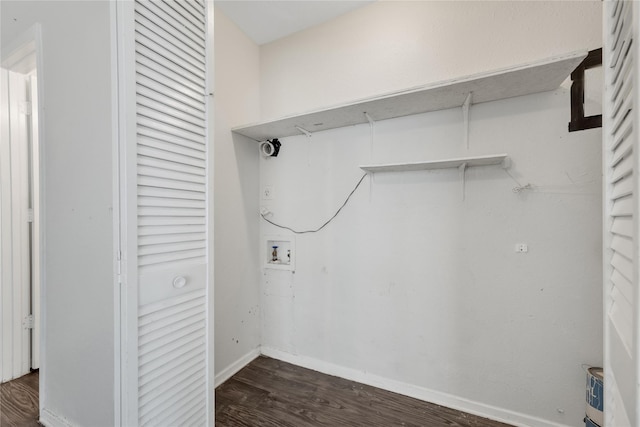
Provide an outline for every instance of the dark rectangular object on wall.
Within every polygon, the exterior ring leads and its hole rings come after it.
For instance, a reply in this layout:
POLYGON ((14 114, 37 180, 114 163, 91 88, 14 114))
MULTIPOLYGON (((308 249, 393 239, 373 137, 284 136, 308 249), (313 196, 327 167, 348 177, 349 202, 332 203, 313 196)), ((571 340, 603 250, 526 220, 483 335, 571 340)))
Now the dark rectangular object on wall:
POLYGON ((602 127, 602 115, 597 115, 584 117, 584 110, 585 71, 602 65, 602 48, 589 51, 588 55, 578 67, 571 74, 572 83, 571 90, 571 120, 569 123, 569 130, 570 132, 602 127))

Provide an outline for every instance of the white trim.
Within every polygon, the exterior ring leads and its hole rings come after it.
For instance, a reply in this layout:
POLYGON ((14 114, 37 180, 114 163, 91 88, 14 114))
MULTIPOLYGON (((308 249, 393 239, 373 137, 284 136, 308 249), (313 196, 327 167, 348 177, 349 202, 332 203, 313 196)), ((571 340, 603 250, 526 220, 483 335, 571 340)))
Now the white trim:
POLYGON ((120 263, 119 259, 122 252, 121 241, 120 178, 120 174, 119 115, 118 44, 118 26, 116 2, 110 2, 110 33, 111 79, 112 83, 111 102, 112 146, 112 162, 114 169, 112 176, 113 196, 113 215, 114 285, 114 363, 114 427, 122 426, 121 411, 121 380, 122 376, 121 365, 121 312, 120 263))
POLYGON ((564 425, 528 415, 470 400, 460 397, 414 385, 390 379, 373 374, 341 366, 310 357, 292 354, 264 346, 260 350, 263 355, 322 373, 343 378, 379 388, 475 415, 516 426, 529 427, 567 427, 564 425))
MULTIPOLYGON (((30 313, 31 283, 29 221, 28 207, 30 203, 29 148, 30 142, 28 113, 23 109, 28 108, 31 98, 28 91, 30 79, 28 75, 36 68, 35 30, 31 28, 13 41, 2 53, 2 72, 3 109, 5 109, 2 120, 4 127, 0 149, 3 162, 0 180, 0 191, 3 201, 3 207, 0 213, 0 227, 4 229, 0 259, 2 274, 0 281, 0 309, 3 313, 2 326, 2 339, 0 361, 0 381, 8 381, 29 373, 30 363, 30 333, 24 324, 30 313)), ((34 190, 38 186, 34 182, 34 190)))
POLYGON ((69 423, 66 419, 57 415, 51 411, 47 409, 42 409, 40 415, 39 423, 47 427, 73 427, 73 424, 69 423))
POLYGON ((115 314, 120 318, 119 324, 120 352, 115 356, 119 358, 119 370, 120 404, 120 416, 119 425, 138 425, 138 361, 137 357, 138 337, 137 311, 138 303, 137 272, 137 222, 136 159, 135 70, 134 2, 117 1, 116 4, 117 48, 118 134, 118 169, 114 172, 119 174, 119 233, 121 253, 121 273, 119 313, 115 314))
POLYGON ((207 73, 205 82, 207 95, 205 99, 206 111, 205 137, 207 154, 206 159, 206 198, 207 202, 206 227, 207 275, 206 273, 207 305, 206 319, 207 337, 206 348, 207 356, 206 363, 207 425, 215 426, 215 388, 217 384, 215 373, 215 324, 214 309, 215 305, 214 298, 214 268, 215 270, 213 245, 214 239, 214 118, 214 101, 212 96, 214 89, 214 0, 207 0, 205 4, 206 32, 206 47, 205 56, 207 73))
POLYGON ((341 366, 310 357, 292 354, 268 347, 262 346, 252 350, 225 368, 215 376, 215 387, 218 387, 261 355, 269 357, 329 375, 335 376, 375 387, 446 407, 515 426, 528 427, 568 427, 568 426, 540 418, 471 400, 419 386, 391 379, 354 369, 341 366))
POLYGON ((246 366, 262 354, 261 348, 255 348, 234 362, 229 365, 225 368, 219 373, 215 375, 215 386, 216 388, 222 384, 246 366))
MULTIPOLYGON (((38 233, 32 240, 40 242, 37 246, 37 259, 33 261, 39 264, 39 276, 34 278, 33 285, 39 295, 40 302, 46 301, 46 275, 45 250, 46 246, 45 231, 46 206, 44 202, 46 193, 45 175, 46 177, 45 150, 46 143, 45 122, 44 76, 42 32, 40 23, 36 23, 7 44, 2 46, 2 61, 4 66, 9 67, 17 64, 10 61, 22 60, 26 56, 31 56, 35 61, 30 61, 29 66, 36 70, 38 81, 36 94, 31 96, 37 98, 37 111, 33 115, 37 117, 38 153, 37 165, 39 170, 38 182, 33 185, 38 188, 33 208, 40 211, 34 213, 34 221, 38 220, 38 229, 33 231, 38 233)), ((46 403, 47 396, 45 392, 45 386, 47 381, 46 358, 46 305, 41 302, 39 312, 34 316, 39 328, 39 365, 40 369, 39 388, 40 413, 42 413, 46 403)))

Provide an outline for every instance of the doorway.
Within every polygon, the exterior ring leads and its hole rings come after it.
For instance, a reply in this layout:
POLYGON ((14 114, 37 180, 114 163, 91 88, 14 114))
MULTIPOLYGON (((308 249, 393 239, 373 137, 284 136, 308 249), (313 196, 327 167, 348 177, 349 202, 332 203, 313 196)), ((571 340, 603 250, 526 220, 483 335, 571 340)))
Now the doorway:
POLYGON ((40 272, 41 260, 39 128, 38 53, 39 27, 35 26, 2 51, 0 74, 0 289, 0 382, 7 382, 40 368, 40 272))

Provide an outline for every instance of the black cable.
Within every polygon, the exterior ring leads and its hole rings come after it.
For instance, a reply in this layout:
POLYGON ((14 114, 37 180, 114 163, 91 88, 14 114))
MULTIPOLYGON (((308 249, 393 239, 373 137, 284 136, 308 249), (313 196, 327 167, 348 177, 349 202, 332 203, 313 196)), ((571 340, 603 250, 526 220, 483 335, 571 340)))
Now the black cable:
POLYGON ((353 189, 349 194, 344 202, 331 218, 329 219, 317 229, 313 230, 298 231, 286 226, 281 225, 274 222, 266 218, 264 214, 261 213, 261 217, 267 222, 279 228, 286 229, 296 234, 300 234, 313 233, 317 232, 321 230, 333 220, 347 204, 351 197, 359 187, 364 179, 368 174, 365 173, 360 179, 356 185, 353 189))

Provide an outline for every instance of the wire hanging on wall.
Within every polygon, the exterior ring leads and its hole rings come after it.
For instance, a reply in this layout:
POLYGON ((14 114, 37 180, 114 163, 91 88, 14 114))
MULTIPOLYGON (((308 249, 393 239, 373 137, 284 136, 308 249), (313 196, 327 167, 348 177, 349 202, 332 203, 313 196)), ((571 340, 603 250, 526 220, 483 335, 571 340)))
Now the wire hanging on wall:
POLYGON ((260 213, 262 219, 270 224, 280 228, 288 230, 296 234, 301 234, 314 233, 319 231, 329 224, 332 220, 336 218, 341 211, 347 204, 352 196, 359 187, 365 178, 369 174, 364 174, 360 179, 352 190, 347 197, 343 203, 334 214, 334 215, 316 229, 300 231, 299 230, 295 230, 287 226, 275 223, 267 218, 265 213, 260 213))

